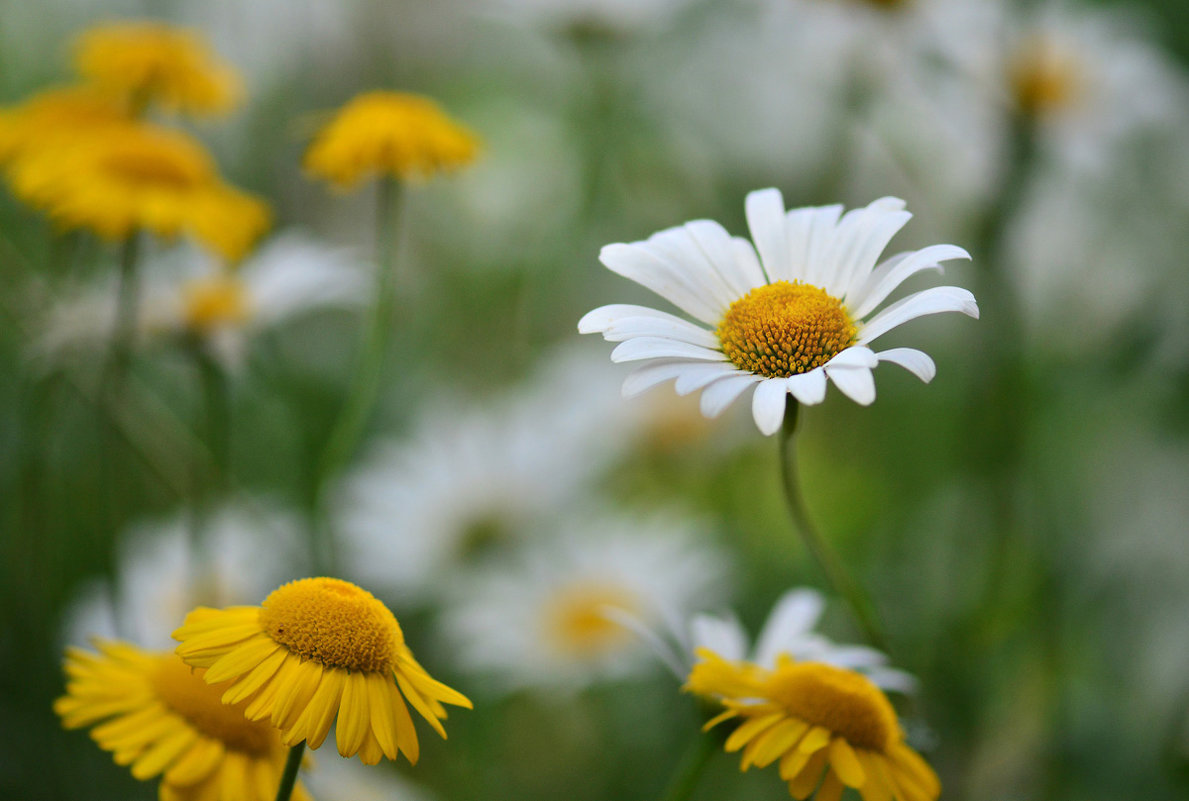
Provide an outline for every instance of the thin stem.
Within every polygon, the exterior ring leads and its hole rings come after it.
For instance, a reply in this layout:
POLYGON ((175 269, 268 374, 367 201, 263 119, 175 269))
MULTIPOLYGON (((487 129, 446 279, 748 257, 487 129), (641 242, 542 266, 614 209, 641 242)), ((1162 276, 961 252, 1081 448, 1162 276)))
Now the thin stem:
POLYGON ((403 194, 401 186, 392 178, 382 178, 378 183, 376 231, 377 261, 375 300, 368 323, 363 349, 349 394, 335 422, 316 468, 313 491, 314 561, 319 573, 333 569, 334 553, 329 528, 324 518, 323 497, 327 481, 341 470, 351 456, 365 428, 379 393, 384 364, 388 352, 396 302, 395 291, 396 281, 395 254, 403 194))
POLYGON ((805 544, 827 577, 835 592, 845 599, 869 642, 886 653, 888 648, 869 601, 857 583, 853 580, 826 541, 813 524, 804 501, 797 468, 794 441, 798 418, 799 403, 789 398, 779 438, 779 451, 782 486, 790 515, 805 544))
POLYGON ((206 539, 212 510, 221 498, 228 484, 230 467, 231 430, 229 392, 225 373, 197 339, 189 343, 198 374, 202 398, 200 437, 205 443, 209 458, 197 451, 193 458, 193 500, 190 519, 189 543, 192 566, 191 578, 197 602, 214 603, 219 599, 202 597, 207 580, 210 576, 206 539))
POLYGON ((289 801, 297 779, 297 775, 301 764, 306 744, 304 740, 290 748, 275 798, 275 801, 289 801))
POLYGON ((701 733, 689 746, 661 797, 662 801, 686 801, 692 796, 703 773, 711 758, 717 750, 719 738, 701 733))

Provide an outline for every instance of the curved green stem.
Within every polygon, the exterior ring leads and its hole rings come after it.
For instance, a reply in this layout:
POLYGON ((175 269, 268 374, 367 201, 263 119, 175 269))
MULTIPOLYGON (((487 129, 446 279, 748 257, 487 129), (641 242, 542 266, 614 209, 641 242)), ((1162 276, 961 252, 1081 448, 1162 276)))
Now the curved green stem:
POLYGON ((686 751, 661 797, 662 801, 686 801, 692 796, 703 773, 711 758, 717 750, 719 743, 718 738, 701 733, 686 751))
POLYGON ((289 801, 296 782, 297 776, 302 760, 306 744, 304 740, 290 748, 275 798, 275 801, 289 801))
POLYGON ((789 398, 779 438, 780 465, 783 493, 792 519, 805 544, 827 577, 834 590, 845 599, 869 642, 886 653, 888 648, 869 601, 859 586, 847 572, 827 542, 813 524, 804 501, 797 468, 794 441, 798 418, 799 402, 789 398))

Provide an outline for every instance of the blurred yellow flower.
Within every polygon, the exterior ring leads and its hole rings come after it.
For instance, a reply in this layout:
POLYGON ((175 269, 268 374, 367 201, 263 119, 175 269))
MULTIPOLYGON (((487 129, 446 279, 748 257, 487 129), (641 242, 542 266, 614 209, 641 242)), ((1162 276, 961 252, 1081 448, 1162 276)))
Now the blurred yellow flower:
POLYGON ((80 76, 131 104, 134 111, 151 105, 198 114, 221 113, 229 110, 237 104, 242 94, 240 79, 236 72, 212 53, 204 40, 197 33, 150 21, 107 23, 87 30, 76 39, 74 51, 75 65, 80 76))
POLYGON ((213 275, 187 282, 182 289, 184 323, 187 329, 199 333, 205 333, 224 326, 242 324, 251 314, 250 291, 245 281, 236 275, 226 271, 221 271, 213 275))
POLYGON ((293 581, 272 592, 259 607, 199 608, 191 612, 173 636, 181 642, 176 651, 189 665, 206 668, 206 682, 231 682, 223 697, 224 703, 246 703, 245 714, 254 721, 268 718, 282 733, 282 741, 290 747, 304 741, 312 748, 320 747, 337 715, 336 740, 341 756, 359 755, 364 764, 376 764, 382 755, 395 760, 401 750, 413 764, 419 757, 419 741, 405 702, 406 698, 443 738, 447 735, 439 720, 448 716, 442 703, 471 707, 469 699, 430 677, 413 656, 392 613, 370 593, 346 581, 322 577, 293 581))
MULTIPOLYGON (((146 652, 123 642, 100 643, 98 654, 69 648, 65 668, 69 678, 66 694, 55 701, 54 708, 67 729, 95 726, 90 734, 100 747, 112 753, 117 764, 130 765, 133 776, 143 781, 160 775, 159 801, 271 801, 276 793, 287 754, 277 731, 265 722, 252 721, 244 716, 244 704, 226 705, 219 700, 226 687, 205 683, 202 670, 192 670, 175 655, 146 652)), ((310 801, 310 795, 298 784, 292 799, 310 801)))
POLYGON ((941 789, 934 771, 905 741, 894 710, 882 691, 862 673, 817 662, 795 662, 786 654, 779 656, 773 670, 754 663, 727 661, 708 649, 698 649, 701 660, 691 670, 685 689, 723 704, 727 710, 707 723, 707 729, 729 719, 739 719, 739 725, 726 740, 725 751, 732 752, 742 749, 741 771, 754 765, 762 768, 779 761, 779 772, 794 799, 804 799, 813 793, 815 801, 839 801, 846 787, 855 788, 865 801, 936 801, 941 789))
POLYGON ((1019 109, 1028 115, 1044 115, 1063 111, 1076 103, 1081 89, 1082 71, 1075 54, 1057 42, 1042 35, 1036 35, 1017 48, 1008 64, 1008 76, 1010 88, 1019 109))
POLYGON ((348 188, 363 178, 386 175, 405 180, 432 177, 435 173, 465 165, 473 161, 478 151, 479 141, 473 133, 449 117, 430 99, 416 95, 383 91, 373 91, 358 96, 344 106, 318 134, 305 155, 304 166, 310 173, 342 188, 348 188))
POLYGON ((86 86, 69 86, 45 90, 18 104, 0 110, 0 165, 20 156, 29 149, 38 148, 57 141, 62 137, 76 137, 105 126, 127 122, 128 116, 123 105, 115 101, 111 97, 86 86))
POLYGON ((39 148, 14 161, 8 173, 14 193, 28 204, 44 210, 63 228, 87 228, 107 239, 122 239, 142 229, 167 238, 186 233, 231 262, 242 258, 254 242, 268 227, 270 216, 267 206, 260 200, 222 182, 210 157, 200 144, 183 133, 143 124, 130 123, 98 129, 85 138, 73 138, 67 147, 39 148))

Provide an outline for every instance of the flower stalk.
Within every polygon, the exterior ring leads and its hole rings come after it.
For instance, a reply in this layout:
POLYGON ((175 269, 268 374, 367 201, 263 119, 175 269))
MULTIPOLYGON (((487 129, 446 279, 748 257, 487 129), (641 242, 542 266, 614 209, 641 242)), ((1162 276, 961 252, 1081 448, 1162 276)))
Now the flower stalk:
POLYGON ((699 734, 686 751, 661 797, 662 801, 687 801, 691 798, 706 767, 719 746, 719 738, 711 735, 699 734))
POLYGON ((297 776, 303 757, 306 744, 304 740, 290 748, 278 788, 275 801, 289 801, 296 782, 297 776))

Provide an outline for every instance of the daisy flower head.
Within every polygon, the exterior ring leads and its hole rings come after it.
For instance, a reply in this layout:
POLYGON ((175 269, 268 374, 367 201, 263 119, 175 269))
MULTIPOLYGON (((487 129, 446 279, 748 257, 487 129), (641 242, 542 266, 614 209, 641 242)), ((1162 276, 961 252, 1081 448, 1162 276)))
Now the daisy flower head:
POLYGON ((760 431, 767 436, 781 428, 788 394, 804 405, 822 402, 829 382, 862 406, 874 402, 876 391, 871 370, 882 361, 898 364, 928 382, 936 372, 930 356, 911 347, 872 351, 871 342, 902 323, 925 315, 955 311, 978 317, 978 306, 970 291, 950 285, 923 290, 875 311, 904 280, 943 261, 970 256, 954 245, 935 245, 877 261, 886 244, 911 216, 900 199, 884 198, 843 215, 841 205, 786 210, 778 189, 750 192, 746 202, 747 219, 754 243, 731 235, 715 221, 699 220, 656 233, 646 241, 604 246, 599 257, 606 267, 651 289, 702 324, 650 307, 618 304, 600 307, 584 316, 578 325, 579 333, 601 333, 606 340, 620 343, 611 354, 612 362, 646 361, 624 381, 623 393, 630 397, 672 378, 679 395, 701 390, 701 411, 713 418, 753 386, 752 414, 760 431))
POLYGON ((270 213, 264 202, 221 181, 210 155, 197 141, 178 131, 145 124, 129 124, 103 127, 84 138, 74 138, 68 148, 40 148, 15 162, 8 171, 13 193, 34 207, 45 210, 55 222, 65 229, 86 228, 108 240, 121 240, 142 229, 168 239, 186 233, 226 260, 239 261, 269 225, 270 213))
POLYGON ((41 149, 65 138, 85 136, 95 129, 128 122, 129 118, 124 109, 109 97, 89 86, 68 86, 45 90, 16 105, 0 109, 0 165, 4 165, 27 151, 41 149))
POLYGON ((812 793, 816 801, 839 801, 847 787, 856 789, 865 801, 935 801, 940 793, 939 780, 925 761, 907 745, 894 708, 879 687, 860 672, 820 662, 799 661, 782 654, 771 669, 754 663, 728 660, 710 650, 702 648, 699 661, 691 671, 684 689, 725 706, 725 711, 707 722, 706 729, 732 719, 739 724, 726 740, 726 752, 742 751, 741 770, 777 764, 792 797, 806 800, 812 793))
POLYGON ((497 687, 508 691, 522 688, 564 692, 649 671, 647 652, 621 618, 627 615, 647 626, 662 626, 721 594, 724 576, 722 555, 699 537, 695 525, 679 518, 639 519, 606 513, 581 516, 584 522, 565 524, 524 544, 519 552, 456 580, 442 619, 445 638, 463 668, 490 676, 497 687))
POLYGON ((123 21, 95 26, 82 33, 75 42, 74 57, 76 70, 84 79, 129 104, 134 111, 143 106, 159 106, 165 109, 197 114, 225 113, 235 106, 242 96, 240 80, 234 69, 220 60, 196 32, 151 21, 123 21))
MULTIPOLYGON (((68 679, 66 694, 55 701, 54 708, 66 729, 92 727, 91 735, 101 748, 112 753, 116 764, 129 766, 134 777, 142 781, 160 776, 159 801, 269 801, 275 796, 287 755, 278 731, 266 722, 245 718, 245 703, 226 704, 221 700, 227 684, 208 684, 202 670, 193 670, 174 654, 147 652, 123 642, 98 642, 98 653, 68 648, 65 669, 68 679)), ((299 783, 292 798, 309 801, 310 797, 299 783)))
POLYGON ((244 714, 254 722, 268 718, 281 732, 281 740, 290 747, 304 741, 313 749, 320 747, 336 720, 337 751, 346 758, 358 753, 363 764, 377 764, 383 756, 395 760, 401 751, 412 764, 419 758, 419 741, 405 700, 445 739, 441 720, 447 717, 443 703, 471 708, 468 698, 432 678, 415 659, 394 616, 383 603, 361 587, 335 578, 318 577, 292 581, 273 591, 259 607, 239 606, 219 610, 203 607, 191 611, 173 636, 181 642, 176 651, 189 666, 207 668, 203 678, 209 683, 230 682, 222 696, 225 704, 246 703, 244 714))
POLYGON ((304 166, 310 174, 323 179, 340 189, 349 189, 362 179, 385 176, 401 180, 427 179, 438 173, 467 165, 476 158, 479 140, 470 130, 451 118, 431 99, 413 94, 384 91, 372 91, 357 96, 336 112, 330 122, 320 130, 305 155, 304 166))

